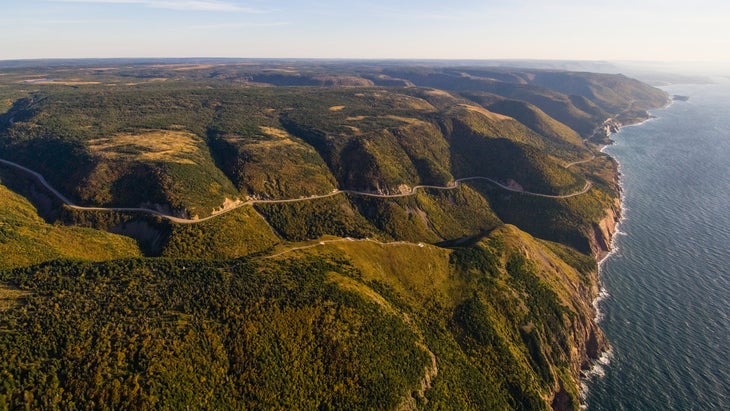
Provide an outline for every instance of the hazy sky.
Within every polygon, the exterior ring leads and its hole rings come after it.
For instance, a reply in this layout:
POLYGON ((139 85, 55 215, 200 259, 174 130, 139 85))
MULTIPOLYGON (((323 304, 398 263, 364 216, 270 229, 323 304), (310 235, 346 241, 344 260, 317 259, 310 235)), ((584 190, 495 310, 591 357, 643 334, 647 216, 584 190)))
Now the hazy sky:
POLYGON ((352 58, 435 58, 484 59, 507 58, 613 60, 730 61, 730 2, 723 0, 511 0, 358 0, 22 0, 0 0, 0 59, 88 57, 273 57, 352 58))

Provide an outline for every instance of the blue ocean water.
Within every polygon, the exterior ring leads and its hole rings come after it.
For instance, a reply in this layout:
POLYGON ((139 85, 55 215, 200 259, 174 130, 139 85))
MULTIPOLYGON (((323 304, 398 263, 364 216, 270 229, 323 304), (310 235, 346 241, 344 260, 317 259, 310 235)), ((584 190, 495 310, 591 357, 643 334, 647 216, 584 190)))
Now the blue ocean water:
POLYGON ((730 82, 710 85, 679 85, 665 88, 669 93, 691 96, 688 102, 676 101, 667 108, 653 112, 656 118, 643 124, 624 128, 613 137, 615 143, 604 150, 620 162, 625 207, 619 235, 615 239, 616 251, 603 262, 601 276, 608 297, 599 303, 602 317, 601 324, 611 342, 610 363, 588 382, 587 405, 588 410, 730 410, 730 82))

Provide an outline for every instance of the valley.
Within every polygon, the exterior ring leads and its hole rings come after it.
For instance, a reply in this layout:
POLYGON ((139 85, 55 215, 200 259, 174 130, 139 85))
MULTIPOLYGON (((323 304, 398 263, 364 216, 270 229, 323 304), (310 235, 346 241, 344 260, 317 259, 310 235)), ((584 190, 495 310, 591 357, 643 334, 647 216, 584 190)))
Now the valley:
POLYGON ((0 406, 33 408, 368 409, 579 409, 579 375, 609 346, 594 319, 598 284, 596 259, 609 251, 620 202, 615 161, 599 151, 607 136, 597 132, 611 120, 628 123, 649 117, 646 111, 666 104, 667 93, 624 76, 545 70, 385 62, 269 61, 140 62, 111 60, 0 65, 0 189, 11 198, 0 213, 0 291, 4 308, 0 313, 0 406))

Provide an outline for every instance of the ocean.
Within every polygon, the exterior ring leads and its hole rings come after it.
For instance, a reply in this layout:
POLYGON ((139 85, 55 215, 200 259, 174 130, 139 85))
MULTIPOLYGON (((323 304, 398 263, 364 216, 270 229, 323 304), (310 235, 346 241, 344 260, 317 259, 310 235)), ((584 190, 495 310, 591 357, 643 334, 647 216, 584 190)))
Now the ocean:
POLYGON ((665 88, 669 93, 690 96, 688 102, 676 101, 666 108, 652 113, 656 118, 639 125, 625 127, 612 137, 616 142, 604 150, 619 161, 624 201, 623 220, 614 241, 615 251, 601 264, 601 279, 605 297, 598 304, 602 325, 613 348, 587 382, 586 406, 591 410, 730 410, 730 82, 708 85, 677 85, 665 88))

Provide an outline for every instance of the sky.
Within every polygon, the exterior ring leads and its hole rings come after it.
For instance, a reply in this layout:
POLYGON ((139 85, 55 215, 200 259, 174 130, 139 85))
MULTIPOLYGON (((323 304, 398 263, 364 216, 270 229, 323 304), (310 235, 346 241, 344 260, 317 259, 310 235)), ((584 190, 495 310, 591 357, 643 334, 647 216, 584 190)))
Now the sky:
POLYGON ((0 60, 39 58, 177 57, 296 58, 429 59, 548 59, 563 60, 728 62, 730 58, 730 2, 717 0, 510 0, 358 0, 0 0, 0 60))

